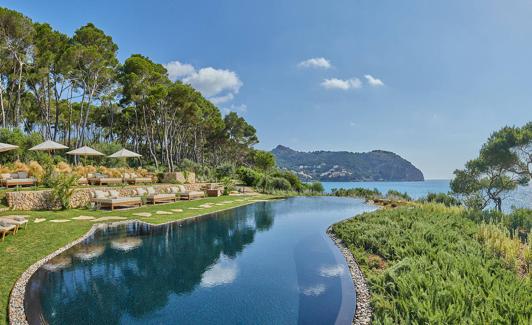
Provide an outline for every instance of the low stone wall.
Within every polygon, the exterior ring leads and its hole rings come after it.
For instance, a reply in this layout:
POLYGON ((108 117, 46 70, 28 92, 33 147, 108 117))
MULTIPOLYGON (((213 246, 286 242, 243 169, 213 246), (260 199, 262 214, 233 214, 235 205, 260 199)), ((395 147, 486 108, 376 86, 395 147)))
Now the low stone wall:
MULTIPOLYGON (((9 208, 16 210, 48 210, 56 208, 59 208, 59 203, 52 201, 51 190, 41 190, 37 191, 21 191, 7 192, 6 197, 9 208)), ((126 186, 110 187, 104 186, 81 188, 75 189, 71 199, 71 208, 77 208, 86 207, 90 202, 90 193, 95 190, 115 190, 119 192, 121 196, 128 196, 135 195, 135 190, 138 188, 145 188, 148 186, 138 186, 126 186)), ((183 184, 187 190, 201 190, 211 185, 208 183, 195 183, 193 184, 183 184)), ((173 184, 153 184, 152 187, 154 187, 157 193, 162 192, 168 188, 177 185, 173 184)))

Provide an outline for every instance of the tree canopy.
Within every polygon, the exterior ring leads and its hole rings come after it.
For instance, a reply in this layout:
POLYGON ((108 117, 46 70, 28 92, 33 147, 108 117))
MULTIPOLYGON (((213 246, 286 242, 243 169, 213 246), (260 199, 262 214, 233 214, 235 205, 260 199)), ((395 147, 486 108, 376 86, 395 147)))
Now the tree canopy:
POLYGON ((146 161, 155 167, 173 170, 184 160, 207 165, 219 165, 224 163, 241 164, 253 164, 253 147, 258 141, 255 128, 234 112, 223 116, 218 108, 189 85, 171 81, 164 66, 140 54, 133 54, 121 64, 117 57, 118 46, 109 35, 92 23, 79 27, 71 37, 55 30, 49 24, 32 22, 29 18, 13 10, 0 8, 0 126, 12 130, 20 129, 24 134, 40 133, 43 138, 62 142, 71 147, 104 143, 115 143, 141 153, 146 161))

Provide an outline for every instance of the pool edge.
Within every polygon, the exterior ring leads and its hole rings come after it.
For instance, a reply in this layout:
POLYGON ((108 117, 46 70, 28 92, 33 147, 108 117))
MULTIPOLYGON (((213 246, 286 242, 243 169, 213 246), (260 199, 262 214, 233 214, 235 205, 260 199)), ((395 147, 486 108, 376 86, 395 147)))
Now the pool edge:
MULTIPOLYGON (((170 221, 158 224, 155 224, 141 220, 133 219, 115 222, 106 222, 94 224, 89 231, 79 238, 54 251, 48 255, 34 263, 21 274, 13 286, 9 297, 8 308, 8 323, 14 325, 27 325, 29 324, 26 318, 24 303, 27 284, 32 275, 43 265, 51 259, 86 239, 101 227, 138 222, 157 227, 166 225, 172 223, 179 223, 193 219, 205 217, 217 213, 257 203, 266 202, 262 200, 254 201, 246 202, 240 205, 184 218, 170 221)), ((272 201, 285 199, 276 197, 265 201, 272 201)))
POLYGON ((344 258, 349 268, 351 274, 351 278, 355 287, 356 294, 355 309, 355 313, 352 322, 353 325, 362 325, 371 324, 372 309, 370 303, 370 297, 371 297, 367 282, 351 251, 344 245, 343 241, 338 238, 332 231, 332 225, 327 228, 326 233, 332 240, 340 251, 344 258))

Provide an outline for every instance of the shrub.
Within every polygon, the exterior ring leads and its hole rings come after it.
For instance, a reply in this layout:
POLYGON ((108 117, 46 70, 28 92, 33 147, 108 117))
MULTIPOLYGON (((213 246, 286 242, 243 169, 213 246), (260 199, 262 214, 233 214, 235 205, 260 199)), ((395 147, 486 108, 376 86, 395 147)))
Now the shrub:
POLYGON ((321 182, 317 181, 312 183, 309 186, 309 190, 313 193, 315 193, 320 194, 324 192, 324 188, 321 182))
POLYGON ((217 167, 216 166, 215 172, 216 178, 219 180, 226 178, 232 178, 235 172, 235 168, 234 165, 230 164, 223 164, 217 167))
POLYGON ((422 202, 428 202, 444 204, 444 205, 449 207, 452 206, 457 206, 461 205, 461 202, 456 198, 448 194, 442 193, 428 193, 426 197, 419 200, 422 202))
POLYGON ((29 165, 28 163, 28 168, 29 174, 36 178, 39 181, 41 181, 44 174, 44 169, 38 162, 34 161, 30 161, 29 165))
POLYGON ((388 190, 387 195, 386 193, 386 198, 392 200, 402 200, 411 201, 412 199, 406 192, 402 193, 396 190, 388 190))
POLYGON ((415 207, 402 207, 395 209, 384 209, 358 216, 333 226, 334 233, 350 248, 366 277, 372 294, 373 322, 377 324, 444 324, 467 323, 475 324, 496 323, 529 324, 532 307, 530 279, 520 279, 513 270, 508 270, 497 257, 491 253, 475 238, 480 226, 461 215, 459 209, 427 204, 415 207), (383 258, 387 264, 383 270, 371 269, 377 265, 372 259, 367 258, 371 255, 377 255, 383 258))
POLYGON ((250 168, 246 167, 241 167, 237 169, 236 173, 238 177, 245 185, 250 186, 256 186, 258 182, 262 175, 262 174, 250 168))
POLYGON ((333 190, 332 188, 332 194, 336 196, 348 196, 362 198, 369 200, 377 198, 381 198, 382 194, 378 189, 374 188, 375 189, 357 188, 346 189, 342 188, 338 189, 334 188, 333 190))
POLYGON ((280 177, 272 177, 271 179, 271 183, 272 189, 276 190, 285 191, 290 191, 292 188, 290 182, 284 178, 280 177))
POLYGON ((516 238, 512 239, 508 230, 501 225, 487 224, 481 224, 476 238, 481 242, 491 251, 503 259, 507 267, 512 268, 519 272, 521 263, 519 259, 521 242, 516 238))
POLYGON ((73 188, 77 183, 78 177, 74 175, 60 174, 56 174, 51 178, 52 198, 54 201, 59 203, 61 209, 66 209, 70 208, 70 200, 73 193, 73 188))
POLYGON ((272 176, 277 177, 281 177, 287 180, 290 184, 292 189, 298 192, 303 192, 304 188, 303 184, 297 175, 290 171, 278 171, 274 173, 273 172, 272 176))

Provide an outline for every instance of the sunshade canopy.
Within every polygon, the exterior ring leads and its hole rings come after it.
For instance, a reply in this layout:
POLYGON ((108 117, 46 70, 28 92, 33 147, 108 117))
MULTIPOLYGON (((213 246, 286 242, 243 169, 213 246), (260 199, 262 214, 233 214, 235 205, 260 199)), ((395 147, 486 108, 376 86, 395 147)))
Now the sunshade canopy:
POLYGON ((4 152, 12 150, 17 149, 19 146, 3 143, 0 143, 0 152, 4 152))
POLYGON ((56 150, 67 149, 68 147, 59 143, 49 140, 48 140, 44 142, 29 149, 29 150, 34 151, 47 151, 56 150))
POLYGON ((137 158, 143 156, 139 154, 126 149, 122 149, 118 151, 107 157, 114 158, 137 158))
POLYGON ((68 152, 66 153, 70 155, 85 156, 103 156, 104 154, 94 149, 87 146, 84 146, 68 152))

